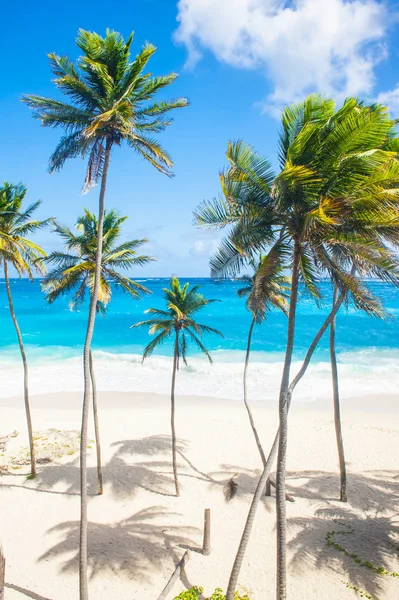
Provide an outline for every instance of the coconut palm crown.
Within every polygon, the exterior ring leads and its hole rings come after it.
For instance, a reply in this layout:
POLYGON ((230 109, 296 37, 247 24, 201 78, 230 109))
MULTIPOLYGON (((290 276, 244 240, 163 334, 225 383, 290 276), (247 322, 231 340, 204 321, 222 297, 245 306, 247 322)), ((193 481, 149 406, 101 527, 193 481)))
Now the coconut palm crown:
MULTIPOLYGON (((96 264, 98 221, 97 217, 86 209, 85 214, 78 219, 75 233, 66 227, 56 224, 54 229, 61 237, 65 244, 65 252, 54 251, 44 260, 55 267, 47 275, 42 285, 47 300, 52 303, 60 296, 69 293, 74 293, 70 305, 72 309, 84 301, 87 289, 91 295, 93 289, 96 264)), ((117 246, 118 239, 121 234, 121 227, 127 218, 118 216, 114 210, 105 211, 103 233, 103 250, 97 311, 104 312, 112 294, 111 283, 117 283, 124 292, 128 293, 131 297, 136 298, 141 294, 148 294, 149 290, 125 275, 121 274, 119 270, 126 270, 136 266, 141 266, 155 259, 149 256, 137 254, 138 248, 149 240, 145 239, 127 241, 117 246)))
POLYGON ((288 249, 283 258, 286 266, 292 265, 296 253, 298 265, 298 277, 317 301, 321 298, 320 279, 328 276, 342 292, 350 294, 356 306, 371 314, 380 314, 380 307, 362 281, 366 277, 375 277, 398 284, 397 262, 390 245, 398 245, 399 166, 394 124, 385 108, 378 105, 367 106, 354 99, 348 99, 340 109, 335 110, 335 102, 313 95, 303 102, 284 109, 279 144, 280 172, 275 174, 269 162, 249 145, 241 141, 229 143, 226 153, 230 166, 221 173, 222 194, 218 199, 203 203, 195 212, 196 224, 213 228, 230 228, 218 251, 211 259, 211 271, 214 276, 236 276, 249 259, 270 248, 280 237, 288 249), (349 273, 353 264, 360 277, 349 273))
POLYGON ((46 255, 45 251, 38 245, 31 241, 27 236, 48 225, 51 219, 41 220, 32 219, 33 214, 40 205, 41 201, 36 201, 23 210, 23 204, 27 191, 26 187, 21 184, 12 184, 5 182, 0 189, 0 264, 7 262, 11 264, 20 276, 25 274, 32 280, 34 270, 44 273, 43 259, 46 255))
POLYGON ((155 308, 149 308, 144 312, 154 316, 151 319, 134 324, 131 328, 144 327, 149 327, 149 333, 156 336, 145 348, 143 354, 143 361, 152 354, 156 347, 162 344, 175 333, 177 342, 176 346, 178 359, 182 359, 187 365, 187 354, 189 341, 193 342, 201 352, 207 356, 208 360, 212 363, 211 355, 204 345, 201 339, 203 333, 213 333, 223 337, 222 333, 215 329, 206 325, 197 323, 194 317, 197 312, 209 304, 219 300, 207 299, 198 292, 198 286, 194 286, 189 290, 189 282, 181 286, 178 277, 171 277, 170 288, 163 288, 164 295, 167 306, 167 310, 155 308))
POLYGON ((288 305, 287 300, 289 293, 289 277, 283 275, 283 263, 281 259, 284 252, 284 247, 278 241, 265 256, 260 254, 258 258, 252 257, 248 260, 248 265, 252 270, 252 274, 247 274, 240 277, 240 281, 245 285, 237 290, 237 295, 241 298, 247 298, 246 303, 246 308, 252 313, 253 317, 257 323, 261 323, 266 317, 266 313, 273 308, 277 308, 281 310, 286 314, 288 305))
POLYGON ((50 158, 49 172, 60 170, 68 158, 89 157, 84 187, 87 191, 100 179, 103 170, 106 146, 120 145, 124 142, 164 174, 171 175, 172 159, 151 135, 164 131, 173 121, 167 114, 174 109, 188 106, 187 99, 181 98, 165 101, 154 101, 154 96, 162 89, 173 83, 178 75, 174 73, 154 77, 145 70, 150 59, 156 51, 156 47, 146 42, 132 62, 130 54, 134 32, 126 40, 117 32, 107 30, 105 37, 80 29, 77 34, 76 43, 83 53, 75 64, 66 56, 60 56, 53 52, 48 55, 56 87, 71 99, 70 103, 51 98, 34 95, 25 95, 21 100, 34 110, 34 116, 41 120, 43 126, 63 129, 65 133, 50 158))

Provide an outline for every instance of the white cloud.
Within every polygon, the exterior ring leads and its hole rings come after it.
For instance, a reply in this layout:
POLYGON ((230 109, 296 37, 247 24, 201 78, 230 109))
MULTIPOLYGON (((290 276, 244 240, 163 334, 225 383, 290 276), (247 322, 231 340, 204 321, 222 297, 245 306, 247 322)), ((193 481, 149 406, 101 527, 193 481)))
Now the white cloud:
POLYGON ((214 253, 217 249, 219 245, 218 239, 201 239, 194 242, 189 251, 190 255, 195 256, 209 256, 214 253))
POLYGON ((384 38, 388 24, 388 11, 384 3, 373 0, 178 0, 178 17, 179 25, 174 37, 177 41, 186 45, 189 53, 188 64, 194 66, 205 50, 211 51, 218 60, 239 68, 260 69, 265 73, 273 89, 266 101, 267 106, 272 109, 301 98, 313 90, 340 98, 350 95, 368 94, 373 90, 375 65, 386 56, 384 38))
POLYGON ((377 102, 382 104, 388 106, 389 109, 393 117, 399 117, 399 85, 398 83, 395 89, 384 92, 381 92, 377 97, 377 102))

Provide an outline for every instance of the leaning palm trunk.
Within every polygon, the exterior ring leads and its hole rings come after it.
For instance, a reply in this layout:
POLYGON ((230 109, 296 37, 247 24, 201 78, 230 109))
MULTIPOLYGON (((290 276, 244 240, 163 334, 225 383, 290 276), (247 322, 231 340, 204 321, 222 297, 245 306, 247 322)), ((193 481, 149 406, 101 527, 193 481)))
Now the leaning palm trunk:
MULTIPOLYGON (((334 415, 336 437, 340 471, 340 501, 347 502, 347 481, 346 466, 344 450, 340 411, 340 403, 338 377, 338 372, 335 348, 335 334, 336 318, 334 317, 331 322, 330 327, 330 356, 332 376, 333 393, 334 415)), ((335 286, 334 289, 333 302, 336 303, 337 294, 337 290, 335 286)))
POLYGON ((90 350, 90 374, 92 390, 93 409, 93 413, 95 434, 96 452, 97 466, 97 475, 98 495, 102 495, 103 493, 102 463, 101 462, 101 449, 99 429, 98 415, 97 396, 97 392, 95 376, 93 364, 92 352, 90 350))
POLYGON ((288 330, 286 351, 279 397, 279 437, 276 482, 276 503, 277 521, 276 525, 277 537, 277 567, 276 596, 277 600, 286 600, 287 596, 286 573, 286 504, 285 499, 286 461, 288 437, 288 393, 290 374, 294 344, 295 323, 298 292, 300 248, 298 240, 295 240, 292 274, 292 278, 288 324, 288 330))
POLYGON ((174 352, 173 368, 171 388, 171 421, 172 443, 172 455, 173 469, 175 488, 176 496, 180 496, 180 492, 179 485, 177 467, 177 446, 176 442, 175 419, 175 386, 176 374, 178 366, 179 348, 179 344, 178 331, 176 331, 176 336, 174 352))
POLYGON ((31 476, 35 477, 37 473, 36 470, 36 464, 32 424, 29 398, 28 381, 28 365, 21 333, 15 313, 12 299, 8 271, 8 264, 6 260, 4 260, 4 270, 5 280, 10 312, 17 335, 21 355, 23 364, 24 376, 24 395, 25 409, 27 422, 29 441, 31 472, 31 476))
POLYGON ((80 494, 81 500, 80 523, 79 564, 79 584, 80 600, 88 600, 88 592, 87 569, 88 564, 87 541, 87 531, 88 527, 87 516, 87 436, 90 393, 90 350, 94 327, 100 280, 102 255, 104 208, 104 204, 107 176, 112 142, 107 139, 105 151, 105 156, 99 200, 98 231, 96 258, 96 265, 94 279, 94 285, 90 300, 90 305, 83 357, 84 375, 84 391, 82 417, 80 451, 80 494))
POLYGON ((256 444, 264 467, 266 463, 266 459, 256 427, 253 417, 251 409, 248 403, 247 396, 247 375, 249 360, 252 334, 254 326, 256 322, 256 318, 254 317, 251 323, 248 335, 247 349, 246 354, 245 364, 244 368, 243 381, 244 403, 247 411, 250 423, 255 438, 256 444))
MULTIPOLYGON (((244 529, 236 555, 230 577, 226 596, 226 600, 233 600, 238 580, 245 554, 250 538, 258 504, 263 494, 267 480, 270 474, 277 454, 279 437, 279 431, 278 429, 263 471, 257 485, 248 514, 244 529)), ((321 338, 337 313, 343 301, 343 297, 340 295, 332 310, 317 333, 309 348, 303 363, 300 369, 290 385, 287 394, 287 412, 290 406, 292 395, 296 386, 305 374, 313 354, 321 338)))

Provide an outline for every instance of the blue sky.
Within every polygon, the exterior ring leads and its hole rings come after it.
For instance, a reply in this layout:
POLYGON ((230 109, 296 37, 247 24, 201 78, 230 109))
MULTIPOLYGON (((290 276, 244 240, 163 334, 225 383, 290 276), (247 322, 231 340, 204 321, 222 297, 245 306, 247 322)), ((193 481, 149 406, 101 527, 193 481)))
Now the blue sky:
MULTIPOLYGON (((218 236, 192 227, 192 212, 199 202, 216 196, 219 191, 218 172, 225 164, 227 140, 243 138, 275 162, 278 115, 281 106, 315 91, 331 95, 339 101, 350 94, 379 99, 389 104, 393 114, 399 115, 399 90, 398 3, 373 0, 229 0, 150 0, 79 2, 75 0, 60 4, 44 0, 35 4, 25 0, 17 4, 9 2, 0 9, 3 26, 0 40, 2 63, 0 86, 1 147, 0 152, 1 180, 24 183, 28 188, 28 200, 42 199, 40 217, 55 216, 62 223, 72 226, 84 207, 97 210, 98 187, 86 195, 80 194, 86 166, 79 158, 70 162, 60 174, 47 174, 48 159, 61 133, 42 128, 20 101, 22 93, 55 95, 46 54, 52 51, 75 58, 79 53, 74 41, 78 27, 104 33, 107 27, 126 35, 135 30, 134 52, 146 39, 159 47, 149 66, 154 74, 178 71, 180 78, 163 96, 188 96, 191 106, 175 113, 175 124, 159 138, 174 158, 176 178, 169 179, 159 174, 130 150, 116 148, 112 157, 106 204, 129 218, 125 224, 125 238, 148 237, 150 241, 146 250, 158 260, 138 271, 136 276, 207 276, 209 254, 216 248, 218 236)), ((35 238, 47 250, 60 246, 55 234, 47 230, 35 238)))

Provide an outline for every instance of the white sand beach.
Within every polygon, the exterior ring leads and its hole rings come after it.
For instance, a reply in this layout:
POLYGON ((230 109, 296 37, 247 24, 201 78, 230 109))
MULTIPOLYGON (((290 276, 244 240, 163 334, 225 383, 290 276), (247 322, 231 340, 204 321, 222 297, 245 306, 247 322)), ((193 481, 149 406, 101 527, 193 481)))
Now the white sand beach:
MULTIPOLYGON (((89 451, 89 541, 90 595, 98 600, 156 600, 187 547, 192 552, 183 577, 168 598, 193 585, 202 585, 209 594, 218 586, 225 588, 261 465, 243 405, 238 401, 178 396, 176 421, 179 444, 180 499, 174 496, 169 433, 169 397, 160 395, 102 392, 99 399, 105 488, 103 496, 96 496, 95 445, 89 451), (211 556, 201 555, 204 507, 212 509, 211 556), (223 496, 223 484, 233 473, 238 473, 238 495, 228 503, 223 496)), ((398 468, 399 432, 395 397, 343 400, 343 423, 349 480, 347 505, 337 501, 339 484, 332 411, 328 404, 294 403, 291 411, 287 485, 296 502, 287 502, 290 597, 299 600, 333 600, 360 597, 347 583, 367 592, 376 600, 393 600, 399 597, 399 578, 379 575, 325 543, 328 532, 335 531, 331 538, 361 560, 393 572, 399 570, 399 472, 398 468)), ((69 600, 78 596, 77 558, 79 505, 78 454, 41 465, 36 480, 26 480, 27 466, 0 476, 1 535, 6 561, 6 600, 69 600)), ((251 591, 254 600, 275 598, 275 498, 267 498, 260 506, 239 583, 251 591)), ((31 398, 35 430, 79 430, 81 393, 37 395, 31 398)), ((22 398, 1 399, 1 435, 16 430, 21 433, 9 441, 9 453, 27 443, 22 398)), ((277 414, 273 405, 254 402, 254 413, 267 451, 276 430, 277 414)))

